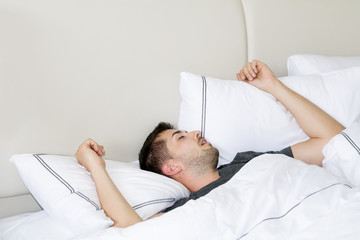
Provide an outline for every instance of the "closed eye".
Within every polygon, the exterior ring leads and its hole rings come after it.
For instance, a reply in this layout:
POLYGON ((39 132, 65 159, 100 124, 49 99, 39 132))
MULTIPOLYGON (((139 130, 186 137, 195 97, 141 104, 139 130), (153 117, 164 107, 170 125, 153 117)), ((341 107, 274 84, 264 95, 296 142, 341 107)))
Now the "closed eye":
POLYGON ((183 134, 184 132, 187 133, 187 131, 183 131, 177 130, 179 131, 175 131, 172 135, 173 138, 175 135, 180 135, 180 137, 176 140, 179 140, 184 137, 186 136, 180 134, 183 134))

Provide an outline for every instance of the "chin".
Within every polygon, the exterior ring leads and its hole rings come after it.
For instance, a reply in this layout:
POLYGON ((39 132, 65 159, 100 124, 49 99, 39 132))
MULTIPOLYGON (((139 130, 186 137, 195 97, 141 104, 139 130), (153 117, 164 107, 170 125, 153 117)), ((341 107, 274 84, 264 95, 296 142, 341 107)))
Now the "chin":
POLYGON ((219 156, 219 152, 217 148, 213 147, 212 147, 208 149, 207 150, 207 155, 210 159, 209 163, 210 162, 211 162, 213 167, 216 169, 217 167, 219 156))

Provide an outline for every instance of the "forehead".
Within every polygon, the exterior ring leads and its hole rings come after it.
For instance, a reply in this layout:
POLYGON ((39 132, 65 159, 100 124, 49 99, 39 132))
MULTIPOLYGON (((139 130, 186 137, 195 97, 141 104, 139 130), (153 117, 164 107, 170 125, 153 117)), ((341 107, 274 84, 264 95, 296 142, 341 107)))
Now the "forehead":
POLYGON ((167 130, 166 130, 160 133, 157 138, 160 140, 162 139, 163 140, 167 141, 171 140, 171 139, 175 133, 180 131, 176 129, 169 129, 167 130))

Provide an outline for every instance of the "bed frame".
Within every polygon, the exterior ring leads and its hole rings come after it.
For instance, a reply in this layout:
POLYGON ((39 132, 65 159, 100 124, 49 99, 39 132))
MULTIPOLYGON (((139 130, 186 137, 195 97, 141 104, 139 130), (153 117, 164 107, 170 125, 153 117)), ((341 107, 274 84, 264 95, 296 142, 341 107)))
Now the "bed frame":
POLYGON ((259 59, 267 63, 274 71, 277 76, 287 75, 286 60, 289 55, 308 53, 316 54, 350 56, 360 55, 360 14, 360 0, 226 0, 152 0, 105 0, 101 1, 45 0, 22 1, 18 0, 0 0, 0 106, 1 110, 0 131, 0 218, 20 213, 40 210, 39 206, 29 193, 19 177, 14 166, 7 161, 15 153, 45 153, 73 155, 80 143, 90 136, 105 146, 107 151, 106 158, 122 161, 134 161, 145 137, 159 121, 177 122, 180 99, 178 90, 179 72, 184 71, 227 79, 235 79, 235 74, 248 60, 259 59))

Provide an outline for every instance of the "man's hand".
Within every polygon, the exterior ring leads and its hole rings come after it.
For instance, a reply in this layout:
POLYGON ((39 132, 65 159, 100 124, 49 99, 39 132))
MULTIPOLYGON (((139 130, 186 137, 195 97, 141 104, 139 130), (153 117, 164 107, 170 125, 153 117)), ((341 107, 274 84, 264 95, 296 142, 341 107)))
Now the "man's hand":
POLYGON ((267 65, 259 61, 255 60, 253 60, 253 61, 246 64, 237 75, 238 80, 246 82, 262 90, 271 94, 272 92, 280 82, 274 75, 273 73, 267 65))
POLYGON ((84 142, 80 145, 75 155, 80 164, 84 166, 90 173, 98 167, 105 168, 105 161, 101 158, 105 153, 104 147, 100 145, 96 142, 90 138, 84 142))

